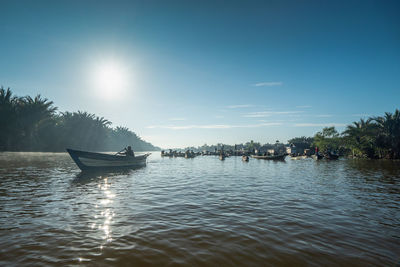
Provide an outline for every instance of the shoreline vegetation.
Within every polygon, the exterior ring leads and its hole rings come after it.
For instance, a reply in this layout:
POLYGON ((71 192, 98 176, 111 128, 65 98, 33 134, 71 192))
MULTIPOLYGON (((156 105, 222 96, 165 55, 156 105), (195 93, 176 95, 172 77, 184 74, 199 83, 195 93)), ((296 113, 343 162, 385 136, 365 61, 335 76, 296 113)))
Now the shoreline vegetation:
MULTIPOLYGON (((96 151, 116 151, 129 144, 133 146, 136 151, 158 151, 162 149, 143 140, 133 132, 125 127, 111 127, 112 123, 106 119, 90 113, 80 111, 74 112, 58 112, 53 102, 38 95, 33 98, 29 96, 21 97, 15 96, 9 88, 0 87, 0 151, 14 151, 59 152, 64 151, 68 147, 85 150, 96 151)), ((382 159, 400 159, 400 112, 397 108, 394 113, 387 112, 382 116, 371 117, 367 119, 362 119, 347 126, 341 134, 333 127, 326 127, 312 137, 296 137, 289 140, 287 145, 293 145, 302 150, 318 147, 320 151, 336 151, 342 156, 357 158, 382 159)), ((262 144, 252 141, 244 144, 235 145, 219 144, 210 146, 206 144, 199 147, 188 147, 183 150, 203 151, 226 150, 240 150, 251 151, 262 148, 269 149, 284 148, 284 144, 262 144)))
POLYGON ((143 140, 132 131, 125 127, 111 127, 112 123, 106 119, 87 112, 80 111, 74 112, 57 112, 58 108, 54 106, 53 102, 38 95, 33 98, 29 96, 19 97, 14 95, 10 89, 5 89, 1 86, 0 91, 0 151, 37 152, 65 152, 65 148, 72 148, 84 150, 101 151, 118 151, 123 147, 130 145, 137 151, 157 151, 161 149, 155 146, 150 143, 143 140))
MULTIPOLYGON (((296 137, 289 140, 286 146, 294 146, 301 151, 309 149, 313 152, 317 146, 320 151, 336 151, 339 155, 354 158, 383 159, 400 159, 400 112, 397 108, 394 113, 385 112, 384 116, 371 117, 367 119, 362 119, 347 126, 341 134, 333 127, 326 127, 319 131, 312 137, 296 137)), ((188 147, 184 150, 203 151, 221 151, 222 149, 228 151, 235 151, 239 150, 246 151, 277 149, 283 151, 284 144, 278 142, 275 144, 263 144, 251 141, 246 143, 232 146, 227 144, 205 145, 198 147, 188 147)))

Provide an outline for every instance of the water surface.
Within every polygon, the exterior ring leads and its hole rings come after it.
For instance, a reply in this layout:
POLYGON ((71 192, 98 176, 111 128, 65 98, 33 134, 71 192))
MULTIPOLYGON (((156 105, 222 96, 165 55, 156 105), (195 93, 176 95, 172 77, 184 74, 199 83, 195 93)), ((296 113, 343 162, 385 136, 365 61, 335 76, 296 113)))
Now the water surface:
POLYGON ((246 164, 238 156, 221 161, 212 156, 198 157, 194 159, 174 158, 161 158, 156 152, 150 157, 146 167, 126 172, 82 174, 66 153, 0 153, 0 265, 90 265, 231 265, 318 266, 322 265, 383 266, 394 266, 400 262, 400 163, 389 161, 341 160, 332 162, 305 160, 268 161, 251 159, 246 164))

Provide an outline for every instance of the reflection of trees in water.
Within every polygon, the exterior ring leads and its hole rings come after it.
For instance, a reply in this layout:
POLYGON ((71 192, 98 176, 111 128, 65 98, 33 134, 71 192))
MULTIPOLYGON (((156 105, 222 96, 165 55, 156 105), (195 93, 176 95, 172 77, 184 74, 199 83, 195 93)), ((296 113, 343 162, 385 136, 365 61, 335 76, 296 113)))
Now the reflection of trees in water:
POLYGON ((11 89, 0 88, 0 151, 65 151, 65 147, 88 150, 103 151, 117 151, 128 145, 132 145, 136 151, 146 151, 157 149, 149 143, 144 141, 128 128, 122 127, 111 128, 111 122, 105 119, 86 112, 70 112, 56 113, 57 109, 53 102, 38 95, 32 99, 30 96, 22 97, 13 96, 11 89))
POLYGON ((352 160, 347 160, 345 161, 348 167, 349 171, 354 170, 360 173, 363 178, 368 181, 377 181, 385 183, 400 184, 400 161, 394 160, 379 160, 357 159, 352 160))

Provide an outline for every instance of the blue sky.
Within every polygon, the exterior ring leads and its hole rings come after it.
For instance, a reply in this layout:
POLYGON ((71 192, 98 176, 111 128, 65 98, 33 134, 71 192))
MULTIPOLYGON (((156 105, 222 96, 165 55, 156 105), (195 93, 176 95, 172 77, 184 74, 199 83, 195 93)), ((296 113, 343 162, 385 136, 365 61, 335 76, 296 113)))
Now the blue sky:
POLYGON ((396 1, 138 1, 4 1, 0 2, 2 17, 0 24, 0 85, 12 88, 16 95, 40 94, 54 101, 61 111, 85 110, 111 120, 114 124, 128 127, 148 141, 162 147, 179 147, 218 143, 240 143, 252 140, 267 142, 284 141, 296 136, 311 136, 325 126, 336 125, 340 131, 343 126, 366 116, 377 115, 400 108, 400 2, 396 1))

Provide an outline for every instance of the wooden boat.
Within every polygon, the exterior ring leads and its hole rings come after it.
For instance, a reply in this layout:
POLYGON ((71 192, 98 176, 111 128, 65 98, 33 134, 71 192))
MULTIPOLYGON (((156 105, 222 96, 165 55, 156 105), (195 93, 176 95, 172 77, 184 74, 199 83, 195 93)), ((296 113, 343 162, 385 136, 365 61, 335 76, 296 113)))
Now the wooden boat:
POLYGON ((190 158, 194 158, 197 156, 195 154, 191 153, 185 153, 184 157, 187 159, 190 158))
POLYGON ((108 169, 131 168, 135 168, 147 165, 146 164, 146 160, 150 153, 143 155, 135 156, 112 155, 108 154, 82 151, 70 149, 66 149, 69 154, 74 161, 81 170, 89 170, 108 169))
POLYGON ((166 152, 162 151, 161 152, 161 156, 164 157, 173 157, 173 154, 171 153, 166 152))
POLYGON ((293 160, 300 160, 305 159, 308 157, 304 155, 300 155, 302 156, 291 156, 289 157, 293 160))
POLYGON ((326 159, 331 160, 338 160, 339 156, 339 155, 329 152, 324 155, 326 159))
POLYGON ((324 158, 325 157, 321 154, 317 153, 317 154, 312 155, 312 158, 315 160, 320 160, 324 158))
POLYGON ((251 157, 256 159, 273 160, 284 160, 286 156, 286 154, 283 154, 279 155, 264 155, 266 156, 251 155, 251 157))

